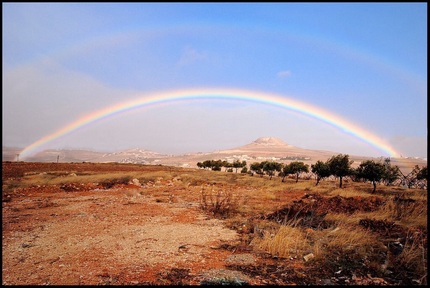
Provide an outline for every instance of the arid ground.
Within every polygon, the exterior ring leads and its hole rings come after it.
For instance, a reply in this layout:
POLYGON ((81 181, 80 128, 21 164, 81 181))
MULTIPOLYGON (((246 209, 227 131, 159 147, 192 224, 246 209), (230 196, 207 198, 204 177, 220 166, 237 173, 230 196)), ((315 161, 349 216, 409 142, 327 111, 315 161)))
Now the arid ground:
MULTIPOLYGON (((347 267, 341 254, 339 262, 332 266, 321 266, 311 251, 295 254, 289 257, 270 253, 256 244, 271 231, 270 223, 277 226, 293 212, 309 236, 323 229, 339 230, 325 216, 329 214, 349 216, 354 214, 375 212, 385 201, 381 195, 346 197, 313 193, 313 188, 291 188, 293 184, 282 184, 279 178, 270 180, 248 175, 232 173, 147 165, 76 163, 41 163, 3 162, 2 217, 2 285, 171 285, 230 284, 272 285, 325 285, 329 284, 360 285, 426 284, 426 277, 395 271, 394 267, 386 267, 387 274, 375 273, 375 263, 367 267, 347 267), (222 198, 209 201, 210 191, 222 198), (240 207, 230 208, 222 199, 240 207), (229 197, 222 195, 236 195, 235 204, 229 197), (253 186, 251 180, 266 184, 253 186), (122 175, 127 175, 126 181, 120 181, 122 175)), ((360 222, 361 227, 374 233, 386 249, 378 252, 383 259, 372 259, 382 265, 394 266, 395 260, 387 261, 395 241, 403 241, 403 247, 413 231, 419 235, 427 253, 427 227, 403 227, 393 222, 364 217, 360 222)), ((335 187, 336 181, 328 185, 335 187)))

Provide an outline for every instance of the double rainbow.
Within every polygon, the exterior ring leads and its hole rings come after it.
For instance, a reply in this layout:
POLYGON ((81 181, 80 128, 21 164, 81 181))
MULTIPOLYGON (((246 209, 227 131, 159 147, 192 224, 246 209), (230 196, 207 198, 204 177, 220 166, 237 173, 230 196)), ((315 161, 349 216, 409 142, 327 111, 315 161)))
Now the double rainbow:
POLYGON ((140 96, 135 99, 117 104, 98 110, 78 119, 55 132, 43 137, 31 144, 21 151, 20 155, 22 159, 31 155, 53 140, 71 133, 82 127, 118 114, 137 109, 143 107, 171 102, 203 99, 236 100, 247 101, 275 106, 298 112, 324 122, 371 145, 391 157, 397 157, 401 154, 380 138, 372 133, 332 113, 312 105, 279 95, 271 93, 263 92, 250 91, 242 89, 222 88, 201 88, 197 89, 187 89, 152 93, 140 96))

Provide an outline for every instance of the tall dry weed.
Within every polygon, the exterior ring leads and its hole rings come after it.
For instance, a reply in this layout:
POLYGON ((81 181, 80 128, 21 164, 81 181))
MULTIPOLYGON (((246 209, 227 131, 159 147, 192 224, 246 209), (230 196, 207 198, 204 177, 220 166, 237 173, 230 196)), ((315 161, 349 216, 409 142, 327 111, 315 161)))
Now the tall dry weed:
POLYGON ((311 250, 308 239, 309 235, 301 229, 290 227, 292 226, 281 226, 278 231, 274 235, 268 232, 264 232, 263 239, 257 238, 259 237, 254 238, 251 244, 259 249, 260 249, 275 256, 287 258, 294 257, 302 257, 311 250))
POLYGON ((329 229, 318 231, 312 236, 312 250, 315 256, 317 262, 334 271, 342 270, 347 271, 359 271, 367 266, 377 264, 373 267, 380 267, 385 259, 381 253, 386 250, 385 246, 370 232, 354 225, 343 225, 343 224, 333 229, 329 229))
POLYGON ((427 256, 427 238, 422 233, 414 232, 410 232, 406 238, 407 239, 399 256, 393 259, 393 263, 390 263, 392 267, 395 267, 396 273, 404 273, 403 277, 409 278, 416 284, 426 284, 427 282, 428 254, 427 256))
POLYGON ((200 193, 200 208, 203 210, 212 214, 216 217, 226 218, 234 214, 238 211, 240 197, 234 195, 232 191, 223 189, 215 188, 209 188, 202 186, 200 193))

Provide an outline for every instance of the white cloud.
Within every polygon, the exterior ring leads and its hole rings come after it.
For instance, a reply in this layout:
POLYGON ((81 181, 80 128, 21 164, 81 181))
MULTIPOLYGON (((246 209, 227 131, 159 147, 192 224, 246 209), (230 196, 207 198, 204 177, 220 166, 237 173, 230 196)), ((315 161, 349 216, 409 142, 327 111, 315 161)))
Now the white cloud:
POLYGON ((277 77, 282 79, 283 78, 287 78, 291 76, 292 75, 291 71, 287 70, 281 70, 283 71, 279 71, 277 74, 277 77))

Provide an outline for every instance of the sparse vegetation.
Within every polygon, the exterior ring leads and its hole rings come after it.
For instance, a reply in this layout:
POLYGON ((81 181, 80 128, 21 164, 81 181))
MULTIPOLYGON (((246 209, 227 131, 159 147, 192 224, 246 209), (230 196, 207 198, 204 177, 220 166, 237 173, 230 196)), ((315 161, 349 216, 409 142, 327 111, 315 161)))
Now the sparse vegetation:
MULTIPOLYGON (((269 169, 266 161, 266 169, 259 163, 250 165, 250 170, 262 176, 256 177, 246 173, 220 171, 216 169, 188 169, 172 167, 131 165, 110 167, 114 170, 96 170, 92 164, 63 164, 63 168, 39 164, 41 168, 26 170, 24 164, 19 163, 20 170, 7 172, 17 163, 3 163, 3 202, 12 203, 15 195, 45 187, 55 187, 63 190, 79 184, 80 191, 99 188, 109 189, 116 185, 125 185, 136 179, 142 184, 140 191, 129 195, 153 195, 157 203, 173 203, 172 199, 180 199, 186 203, 196 203, 201 210, 209 216, 225 220, 226 225, 239 232, 241 243, 256 255, 265 255, 276 262, 283 270, 291 263, 301 263, 304 276, 294 282, 298 284, 317 284, 317 279, 348 279, 349 282, 335 282, 346 285, 378 279, 386 284, 427 285, 427 192, 415 184, 408 188, 390 185, 379 185, 377 190, 358 179, 365 178, 376 183, 384 183, 384 174, 378 172, 378 177, 364 177, 365 168, 374 163, 363 164, 359 170, 363 173, 348 177, 344 172, 333 175, 320 174, 317 186, 314 179, 297 181, 297 173, 289 177, 267 173, 278 169, 269 169), (343 177, 343 183, 339 186, 338 177, 343 177), (117 167, 124 170, 114 172, 117 167), (268 181, 272 176, 276 181, 268 181)), ((269 271, 269 263, 261 264, 262 269, 235 267, 249 277, 259 272, 260 277, 271 279, 264 271, 269 271)), ((409 181, 425 181, 426 169, 418 167, 408 176, 409 181)), ((350 161, 344 156, 340 157, 342 170, 350 172, 350 161)), ((287 273, 277 275, 277 279, 283 283, 291 283, 287 273)), ((49 200, 49 205, 42 201, 36 207, 52 207, 56 201, 49 200)), ((169 276, 169 284, 187 284, 169 276)), ((228 249, 239 249, 238 243, 228 249)), ((240 169, 239 163, 231 168, 240 169)))

